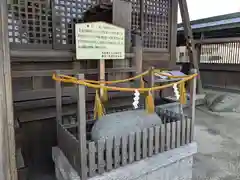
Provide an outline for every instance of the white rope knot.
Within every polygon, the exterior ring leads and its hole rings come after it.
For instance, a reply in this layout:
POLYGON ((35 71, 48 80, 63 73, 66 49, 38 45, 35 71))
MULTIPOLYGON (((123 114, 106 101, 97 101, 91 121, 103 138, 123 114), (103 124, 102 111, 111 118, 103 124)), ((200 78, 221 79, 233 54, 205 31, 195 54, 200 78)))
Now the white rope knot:
POLYGON ((138 107, 140 96, 140 94, 138 90, 135 90, 133 101, 132 106, 133 104, 134 109, 137 109, 138 107))
POLYGON ((180 98, 180 93, 178 89, 177 84, 174 84, 173 87, 174 93, 177 100, 181 99, 180 98))

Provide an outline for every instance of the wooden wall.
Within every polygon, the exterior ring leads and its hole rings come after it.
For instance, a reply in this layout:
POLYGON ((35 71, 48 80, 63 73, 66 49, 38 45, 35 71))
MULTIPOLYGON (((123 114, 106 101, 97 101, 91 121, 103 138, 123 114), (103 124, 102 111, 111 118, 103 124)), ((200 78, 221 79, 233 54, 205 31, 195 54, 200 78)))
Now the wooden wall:
MULTIPOLYGON (((29 44, 21 46, 18 42, 12 42, 11 47, 11 61, 14 108, 14 116, 19 122, 23 130, 24 142, 23 150, 27 160, 26 164, 29 165, 37 164, 42 165, 49 160, 51 153, 51 146, 56 145, 55 122, 56 113, 55 106, 55 83, 51 77, 55 70, 60 70, 64 74, 73 75, 77 73, 84 73, 87 79, 93 79, 97 80, 98 76, 98 65, 97 61, 76 61, 74 51, 71 47, 67 50, 55 50, 60 49, 57 43, 49 40, 49 44, 34 44, 34 48, 29 44), (30 47, 31 49, 25 48, 30 47)), ((159 68, 166 68, 171 67, 175 64, 176 50, 177 12, 177 0, 163 0, 167 9, 171 9, 165 25, 160 23, 166 30, 157 35, 162 36, 162 40, 165 43, 164 48, 159 48, 147 47, 143 49, 143 71, 152 66, 159 68), (169 7, 166 5, 168 1, 170 2, 169 7)), ((137 2, 128 4, 134 4, 134 7, 128 5, 123 8, 115 8, 112 20, 115 24, 125 27, 128 39, 126 48, 127 56, 125 60, 119 61, 106 61, 106 80, 122 79, 130 76, 136 72, 136 65, 133 61, 134 56, 132 48, 132 42, 131 38, 132 28, 132 9, 137 13, 135 23, 139 29, 140 16, 136 9, 138 6, 137 2)), ((75 90, 72 85, 64 84, 63 87, 63 110, 65 115, 75 114, 76 100, 75 90)), ((91 102, 94 98, 94 90, 87 88, 87 100, 91 102)), ((151 27, 151 22, 145 17, 146 24, 145 28, 151 27)), ((125 96, 125 94, 111 93, 112 96, 125 96)), ((155 42, 153 34, 152 37, 151 43, 155 42)), ((16 26, 15 21, 12 21, 13 26, 16 26)), ((151 31, 161 31, 155 28, 151 31)), ((160 6, 158 1, 153 2, 160 6)), ((55 20, 50 18, 45 21, 55 20)), ((153 7, 149 5, 150 10, 153 7)), ((90 104, 88 109, 92 108, 90 104)), ((50 31, 51 27, 47 27, 50 31)), ((46 37, 49 34, 45 33, 46 37)), ((20 7, 23 5, 16 5, 20 7)))
MULTIPOLYGON (((12 78, 13 88, 14 112, 15 119, 18 120, 21 128, 22 142, 22 148, 26 165, 36 169, 48 164, 51 160, 51 147, 56 145, 56 124, 55 119, 56 115, 55 98, 55 82, 51 77, 55 70, 60 70, 64 74, 73 75, 77 73, 84 73, 87 79, 98 79, 98 71, 97 62, 92 61, 89 63, 85 61, 81 61, 81 62, 74 60, 74 54, 70 52, 66 51, 47 50, 43 51, 12 50, 11 53, 12 78)), ((74 86, 69 84, 63 84, 63 109, 64 115, 73 115, 76 111, 76 95, 74 86)), ((107 60, 106 65, 107 79, 116 79, 112 77, 124 78, 123 75, 135 72, 135 67, 129 67, 128 64, 122 63, 117 64, 107 60)), ((87 101, 93 101, 95 93, 94 89, 87 89, 87 101)), ((87 108, 89 112, 93 107, 93 103, 87 103, 87 108)), ((122 60, 125 61, 130 61, 133 55, 128 53, 128 60, 122 60)), ((118 94, 114 96, 120 96, 118 94)))
POLYGON ((203 85, 204 87, 215 88, 224 88, 232 90, 239 90, 240 86, 240 78, 238 78, 240 75, 240 65, 238 64, 201 64, 200 67, 201 76, 203 85))
MULTIPOLYGON (((51 118, 55 117, 55 96, 55 81, 52 80, 52 75, 55 70, 61 70, 62 74, 66 74, 73 75, 77 73, 85 73, 86 79, 93 79, 97 80, 98 76, 98 65, 97 61, 88 62, 84 61, 78 62, 74 60, 74 56, 71 52, 63 51, 45 50, 47 51, 21 51, 12 51, 11 59, 12 61, 12 71, 13 93, 15 112, 15 117, 19 119, 22 122, 51 118), (46 110, 43 114, 43 107, 46 110), (45 57, 41 57, 43 53, 45 57)), ((121 78, 121 74, 127 74, 135 71, 135 67, 129 67, 128 64, 117 64, 110 61, 106 61, 106 65, 107 79, 111 79, 117 75, 121 78)), ((64 84, 63 94, 65 103, 71 103, 75 101, 74 89, 71 84, 64 84)), ((94 91, 90 89, 87 89, 87 93, 89 94, 89 98, 92 99, 94 91)))

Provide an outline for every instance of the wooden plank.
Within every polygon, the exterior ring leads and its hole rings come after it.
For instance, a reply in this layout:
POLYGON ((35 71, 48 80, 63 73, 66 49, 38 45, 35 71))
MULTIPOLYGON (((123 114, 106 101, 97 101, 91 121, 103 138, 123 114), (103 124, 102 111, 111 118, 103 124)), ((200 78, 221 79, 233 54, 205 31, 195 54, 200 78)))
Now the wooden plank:
POLYGON ((118 137, 114 137, 114 168, 118 168, 120 165, 120 138, 118 137))
POLYGON ((191 136, 191 127, 192 129, 191 124, 191 120, 192 119, 188 118, 186 120, 186 142, 185 143, 187 144, 191 142, 192 141, 191 136))
POLYGON ((140 16, 140 35, 143 39, 145 32, 145 21, 144 23, 145 16, 145 12, 144 14, 145 8, 145 4, 144 0, 140 0, 140 12, 138 16, 140 16))
MULTIPOLYGON (((40 89, 45 86, 44 85, 42 78, 43 77, 36 76, 38 77, 32 77, 31 79, 32 85, 32 89, 40 89)), ((16 79, 20 79, 18 78, 13 78, 16 79)))
POLYGON ((240 51, 240 42, 238 42, 237 45, 236 49, 237 47, 237 51, 236 55, 237 53, 236 58, 236 64, 239 64, 240 63, 240 59, 238 58, 240 51), (237 57, 237 55, 238 55, 238 56, 237 57))
POLYGON ((98 172, 100 174, 104 173, 105 163, 104 158, 105 142, 104 140, 98 140, 97 145, 97 155, 98 159, 97 157, 98 172))
POLYGON ((154 128, 149 128, 148 131, 148 155, 150 158, 153 154, 153 142, 154 132, 154 128))
POLYGON ((167 122, 167 111, 165 110, 163 110, 161 114, 161 118, 164 125, 166 126, 167 122))
POLYGON ((169 150, 171 146, 171 123, 167 123, 165 135, 166 137, 165 150, 169 150))
MULTIPOLYGON (((26 70, 22 71, 13 70, 12 73, 12 77, 16 78, 17 77, 31 77, 36 76, 47 77, 51 77, 56 70, 26 70)), ((90 74, 99 74, 98 69, 77 69, 79 70, 74 69, 66 70, 68 69, 63 69, 62 71, 61 69, 61 74, 69 75, 73 75, 77 73, 90 74)), ((126 73, 131 72, 135 72, 136 70, 136 68, 134 67, 123 67, 125 68, 120 67, 118 68, 106 68, 106 73, 120 72, 124 72, 126 73)))
MULTIPOLYGON (((56 62, 49 62, 50 59, 48 59, 48 62, 42 62, 41 63, 41 59, 39 59, 40 62, 12 62, 11 64, 12 66, 11 71, 33 71, 50 70, 54 71, 59 70, 72 70, 73 68, 73 63, 71 62, 60 62, 62 61, 56 62)), ((35 60, 37 59, 32 59, 35 60)))
POLYGON ((226 62, 222 64, 210 64, 208 63, 204 64, 202 63, 199 65, 200 71, 219 71, 228 72, 232 71, 235 72, 239 72, 240 70, 240 64, 227 64, 227 62, 226 62))
POLYGON ((210 38, 204 39, 194 40, 195 43, 200 44, 214 44, 229 43, 236 42, 240 42, 240 38, 238 37, 230 37, 226 38, 210 38))
MULTIPOLYGON (((105 81, 105 60, 104 59, 100 59, 99 62, 99 79, 101 82, 105 81)), ((104 90, 102 87, 100 90, 100 97, 103 101, 104 97, 104 90)), ((102 86, 104 86, 104 83, 99 84, 102 86)))
MULTIPOLYGON (((52 98, 56 96, 55 93, 55 89, 41 89, 41 90, 23 91, 17 92, 13 92, 13 97, 15 102, 22 101, 32 100, 39 99, 48 98, 52 98)), ((76 91, 74 87, 64 87, 62 92, 62 96, 72 96, 76 94, 76 91)))
POLYGON ((135 142, 134 144, 135 140, 135 134, 134 133, 130 133, 128 137, 128 162, 131 163, 134 161, 134 146, 135 142))
MULTIPOLYGON (((30 111, 29 110, 17 112, 16 113, 15 115, 17 116, 20 122, 28 122, 38 120, 47 119, 56 117, 56 107, 52 107, 50 108, 43 108, 37 109, 30 111)), ((62 115, 71 115, 76 114, 77 110, 76 108, 76 104, 72 105, 70 105, 66 107, 63 107, 62 111, 62 115)))
MULTIPOLYGON (((68 159, 71 164, 76 171, 80 172, 80 158, 79 147, 79 143, 76 138, 75 136, 74 136, 68 131, 60 124, 57 125, 59 126, 58 129, 59 130, 58 137, 58 145, 59 147, 63 152, 68 159)), ((34 132, 29 132, 29 135, 36 131, 36 126, 30 130, 34 132)), ((42 136, 41 139, 43 138, 42 136)), ((40 147, 35 147, 38 148, 40 147)), ((36 139, 35 140, 36 142, 36 139)))
MULTIPOLYGON (((82 180, 86 180, 87 178, 87 162, 86 155, 87 157, 86 139, 86 113, 85 94, 85 87, 80 85, 77 85, 77 91, 78 103, 77 112, 78 130, 79 149, 80 151, 80 167, 81 173, 80 171, 80 176, 82 180)), ((78 76, 77 74, 77 79, 84 79, 84 75, 83 74, 79 74, 78 76)))
MULTIPOLYGON (((34 110, 42 108, 48 108, 46 107, 56 106, 56 101, 55 97, 51 97, 47 98, 39 99, 34 99, 26 101, 18 101, 14 103, 14 109, 15 111, 24 110, 30 110, 30 109, 34 110)), ((111 104, 115 104, 119 103, 119 99, 121 98, 130 99, 132 95, 129 93, 114 92, 110 92, 109 91, 108 96, 111 100, 111 104)), ((62 104, 65 105, 76 104, 77 100, 77 98, 72 96, 76 96, 73 94, 70 96, 62 96, 62 104)), ((95 93, 89 92, 87 95, 86 99, 87 103, 91 103, 94 99, 95 97, 95 93)), ((122 103, 123 104, 127 102, 122 103)))
MULTIPOLYGON (((143 52, 143 61, 165 61, 169 63, 170 55, 168 52, 150 53, 151 52, 143 52)), ((157 65, 156 69, 158 67, 157 65)))
POLYGON ((0 67, 0 92, 1 96, 0 103, 0 142, 1 140, 0 147, 0 165, 1 163, 0 170, 0 180, 17 180, 16 158, 15 153, 16 155, 14 125, 13 109, 12 102, 13 104, 12 89, 11 65, 10 60, 9 38, 8 25, 8 6, 6 0, 2 0, 0 3, 0 60, 1 58, 0 67))
POLYGON ((181 121, 177 121, 176 127, 177 125, 176 130, 176 148, 180 147, 181 143, 181 121))
POLYGON ((153 54, 162 53, 168 53, 169 52, 167 48, 150 48, 147 47, 143 48, 144 53, 149 53, 153 54))
MULTIPOLYGON (((14 105, 14 110, 17 111, 21 111, 34 109, 45 108, 56 106, 56 99, 54 98, 51 98, 47 99, 42 99, 38 100, 28 101, 15 102, 14 105)), ((63 105, 76 104, 77 102, 77 100, 75 98, 71 97, 62 97, 62 103, 63 105)))
POLYGON ((135 156, 135 160, 138 161, 140 160, 141 154, 141 132, 139 131, 136 132, 136 138, 135 136, 136 141, 135 142, 135 150, 136 148, 135 156))
POLYGON ((41 50, 43 51, 37 50, 11 50, 10 53, 11 57, 33 58, 40 57, 44 59, 45 58, 72 58, 74 55, 74 53, 69 51, 50 50, 41 50))
POLYGON ((95 142, 89 142, 88 145, 88 165, 89 165, 88 169, 88 173, 89 177, 91 177, 95 175, 96 175, 96 171, 97 167, 95 160, 96 162, 96 155, 95 157, 96 149, 95 142))
POLYGON ((144 130, 143 128, 142 135, 142 158, 146 158, 147 156, 147 145, 148 133, 146 127, 144 130))
MULTIPOLYGON (((22 122, 28 122, 32 121, 45 119, 54 118, 56 117, 56 107, 54 106, 50 107, 46 106, 47 107, 39 108, 29 109, 18 111, 16 111, 16 117, 18 117, 19 121, 22 122)), ((129 105, 129 99, 127 98, 123 98, 121 102, 119 102, 119 99, 112 98, 111 101, 111 103, 104 107, 109 108, 113 108, 120 107, 124 106, 129 105)), ((63 111, 63 115, 72 115, 76 113, 76 104, 74 103, 75 104, 70 104, 64 105, 62 109, 63 111)), ((93 111, 91 104, 94 102, 88 102, 89 107, 86 110, 86 112, 92 112, 92 109, 93 111)), ((35 101, 36 103, 39 101, 35 101)))
POLYGON ((121 156, 122 154, 121 161, 121 165, 123 166, 127 164, 127 140, 128 142, 127 136, 122 136, 121 139, 121 156))
MULTIPOLYGON (((27 91, 18 92, 13 94, 15 103, 21 103, 25 101, 31 101, 45 99, 55 98, 56 94, 55 89, 43 89, 39 90, 27 91)), ((62 96, 65 97, 71 97, 71 98, 76 100, 76 91, 74 87, 64 87, 62 92, 62 96)), ((129 97, 130 93, 122 92, 116 92, 113 91, 108 93, 111 99, 111 97, 129 97)), ((91 91, 89 92, 87 92, 87 101, 90 101, 94 100, 95 94, 95 92, 91 91)), ((55 105, 54 103, 53 105, 55 105)))
MULTIPOLYGON (((196 94, 197 84, 197 80, 195 77, 191 82, 191 109, 190 107, 191 113, 191 117, 190 115, 191 119, 191 133, 190 131, 191 135, 190 140, 192 141, 194 138, 194 127, 195 123, 196 109, 196 94)), ((197 70, 196 69, 192 69, 191 72, 193 74, 197 73, 197 70)))
POLYGON ((166 151, 165 150, 165 130, 166 132, 165 124, 162 124, 160 128, 160 138, 161 136, 160 143, 161 141, 160 146, 160 152, 166 151))
POLYGON ((171 149, 175 148, 176 146, 175 147, 176 141, 176 122, 171 122, 171 149))
POLYGON ((185 145, 185 140, 186 136, 185 138, 186 130, 186 123, 185 118, 181 120, 181 146, 184 145, 185 145))
POLYGON ((160 127, 159 126, 155 126, 154 129, 154 153, 157 154, 159 153, 160 137, 161 137, 160 134, 160 127))
MULTIPOLYGON (((12 76, 13 78, 26 77, 51 77, 54 73, 56 71, 52 70, 37 70, 31 71, 27 70, 25 71, 12 71, 12 76)), ((73 69, 69 70, 65 69, 67 70, 62 70, 58 72, 65 75, 73 75, 79 72, 73 69)))
POLYGON ((112 8, 113 8, 112 12, 113 12, 112 16, 112 20, 113 24, 117 25, 118 26, 123 27, 125 30, 125 51, 128 52, 130 51, 131 43, 131 28, 132 22, 131 24, 132 10, 132 4, 131 2, 121 1, 123 0, 119 0, 117 1, 113 1, 112 8))
POLYGON ((178 7, 178 0, 172 0, 171 3, 171 8, 169 10, 171 15, 170 22, 171 25, 170 26, 169 40, 168 40, 170 44, 169 43, 170 55, 170 60, 169 67, 171 68, 175 65, 176 61, 176 56, 177 34, 177 23, 178 7))
POLYGON ((111 139, 107 139, 106 142, 106 170, 108 171, 112 170, 113 166, 112 167, 113 163, 112 153, 113 151, 113 139, 109 138, 111 139))
MULTIPOLYGON (((75 57, 75 53, 71 52, 72 51, 52 50, 11 50, 10 52, 10 56, 14 58, 14 59, 18 58, 22 58, 22 61, 26 62, 39 58, 41 58, 41 62, 42 61, 47 58, 52 60, 53 61, 63 61, 63 59, 70 61, 73 61, 75 57)), ((133 54, 131 53, 126 53, 126 57, 128 58, 133 56, 133 54)))
MULTIPOLYGON (((62 123, 62 91, 61 82, 57 81, 56 81, 55 85, 56 93, 56 117, 57 123, 62 123)), ((56 70, 56 75, 57 75, 61 72, 57 71, 56 70)))

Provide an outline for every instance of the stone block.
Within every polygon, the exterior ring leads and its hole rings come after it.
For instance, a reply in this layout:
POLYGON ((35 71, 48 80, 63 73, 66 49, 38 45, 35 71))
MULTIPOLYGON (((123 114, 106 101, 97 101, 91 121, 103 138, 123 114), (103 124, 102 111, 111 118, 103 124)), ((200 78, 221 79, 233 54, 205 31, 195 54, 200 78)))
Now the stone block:
MULTIPOLYGON (((122 167, 113 170, 109 172, 106 172, 101 175, 98 175, 88 179, 91 180, 179 180, 177 179, 192 180, 192 174, 193 156, 197 151, 197 143, 192 143, 187 145, 161 153, 157 154, 152 157, 144 159, 122 167)), ((55 167, 57 170, 57 177, 60 177, 56 180, 80 180, 80 179, 77 173, 72 167, 60 149, 55 147, 53 150, 53 159, 55 163, 55 167)))
POLYGON ((150 114, 149 114, 144 110, 134 110, 130 111, 118 112, 116 113, 108 114, 104 116, 95 123, 92 129, 91 134, 92 140, 95 141, 102 139, 113 138, 114 136, 119 137, 129 134, 133 132, 141 131, 142 129, 147 128, 153 127, 162 125, 161 124, 161 119, 156 113, 150 114))

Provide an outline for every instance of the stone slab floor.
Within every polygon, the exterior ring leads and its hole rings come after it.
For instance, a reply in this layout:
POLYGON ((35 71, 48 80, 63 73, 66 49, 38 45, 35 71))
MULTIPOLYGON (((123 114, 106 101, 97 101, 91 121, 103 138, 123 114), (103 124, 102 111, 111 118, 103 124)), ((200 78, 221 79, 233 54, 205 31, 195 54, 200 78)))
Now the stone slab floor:
POLYGON ((198 109, 196 112, 195 133, 195 138, 198 143, 199 148, 198 150, 198 154, 195 155, 194 160, 193 180, 240 180, 240 114, 238 118, 229 118, 217 116, 204 111, 198 109))

